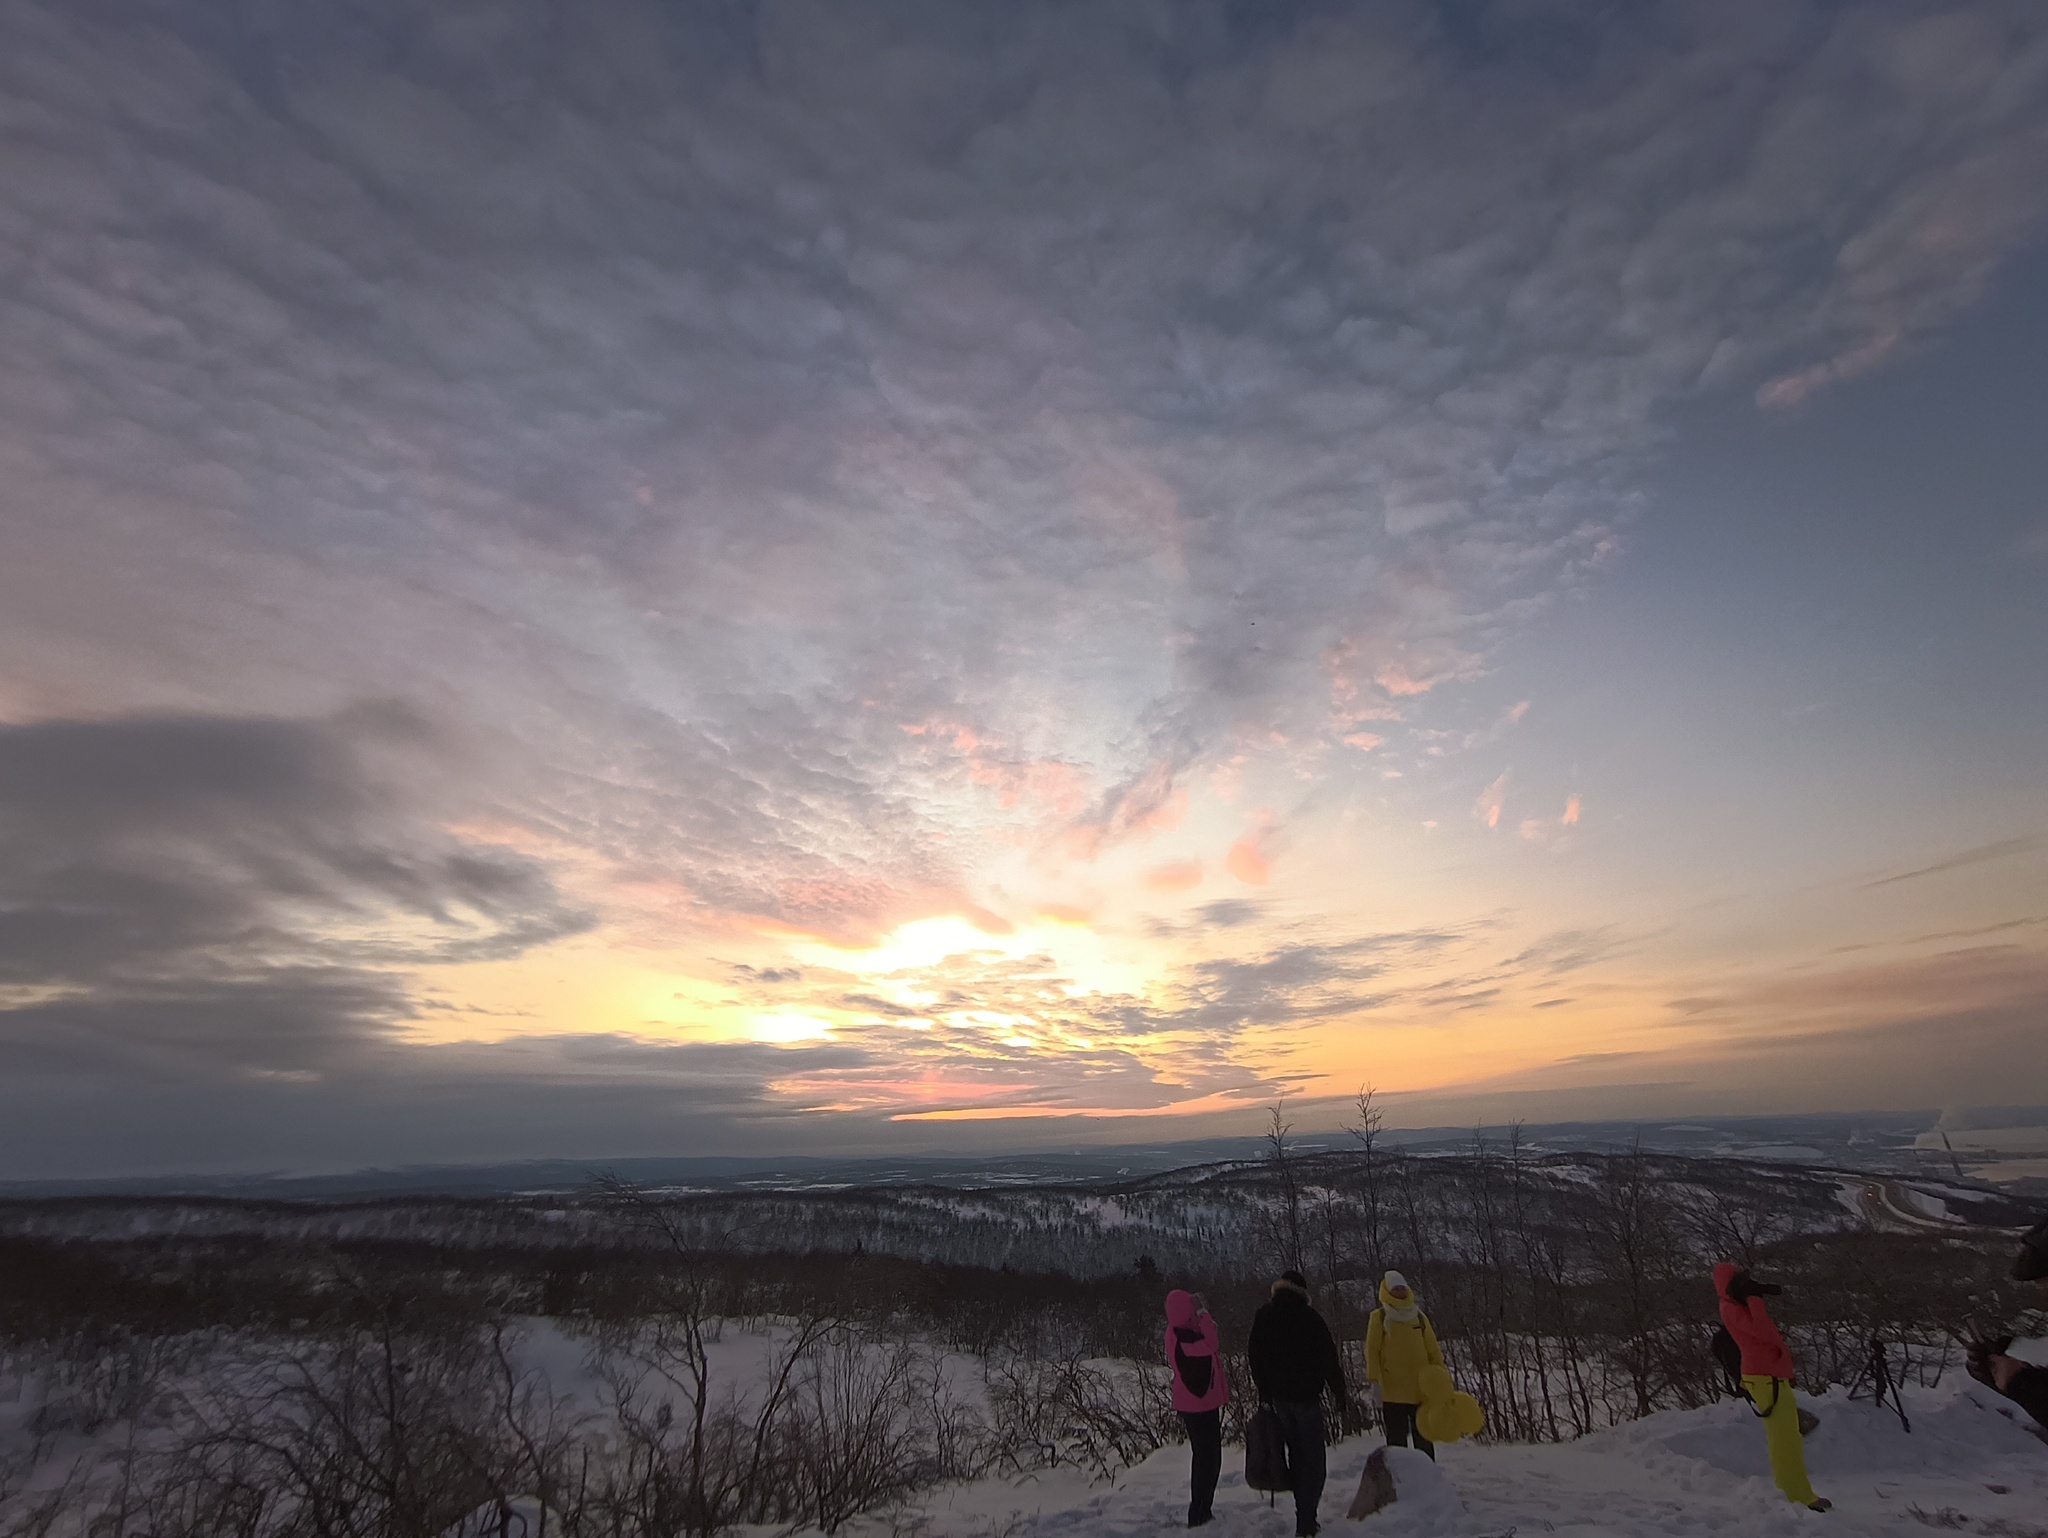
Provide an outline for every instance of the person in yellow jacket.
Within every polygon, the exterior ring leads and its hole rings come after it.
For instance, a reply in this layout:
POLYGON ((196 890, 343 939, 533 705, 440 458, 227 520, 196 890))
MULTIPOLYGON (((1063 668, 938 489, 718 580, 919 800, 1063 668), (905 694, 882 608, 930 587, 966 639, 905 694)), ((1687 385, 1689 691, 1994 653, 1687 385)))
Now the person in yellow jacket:
POLYGON ((1422 1400, 1422 1373, 1428 1367, 1443 1368, 1444 1361, 1437 1337, 1414 1292, 1400 1272, 1387 1271, 1378 1289, 1380 1307, 1374 1310, 1368 1322, 1365 1350, 1367 1380, 1379 1389, 1387 1444, 1411 1446, 1435 1458, 1434 1444, 1422 1435, 1415 1420, 1422 1400))

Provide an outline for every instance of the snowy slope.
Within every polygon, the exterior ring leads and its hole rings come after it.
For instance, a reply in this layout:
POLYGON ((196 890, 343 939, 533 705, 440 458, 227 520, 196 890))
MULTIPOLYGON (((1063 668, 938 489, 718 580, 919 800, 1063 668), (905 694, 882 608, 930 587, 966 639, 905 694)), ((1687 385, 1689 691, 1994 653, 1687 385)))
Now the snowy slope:
MULTIPOLYGON (((1695 1411, 1670 1412, 1563 1446, 1456 1446, 1440 1450, 1440 1466, 1464 1506, 1463 1516, 1401 1504, 1356 1524, 1343 1518, 1375 1437, 1332 1448, 1330 1482, 1321 1507, 1325 1533, 1373 1538, 1492 1538, 1553 1533, 1571 1538, 1645 1538, 1649 1535, 1917 1535, 1952 1529, 2021 1538, 2048 1538, 2048 1448, 1997 1395, 1969 1386, 1909 1392, 1910 1435, 1891 1412, 1833 1394, 1811 1402, 1823 1420, 1806 1445, 1814 1484, 1836 1507, 1824 1516, 1790 1506, 1770 1485, 1761 1428, 1736 1402, 1695 1411)), ((1158 1453, 1107 1489, 1059 1475, 1021 1483, 992 1480, 938 1492, 910 1512, 850 1529, 865 1534, 921 1532, 935 1538, 1125 1538, 1185 1530, 1187 1452, 1178 1446, 1158 1453)), ((1285 1496, 1275 1508, 1242 1485, 1242 1449, 1229 1448, 1212 1533, 1218 1538, 1289 1538, 1293 1517, 1285 1496)))
MULTIPOLYGON (((1761 1428, 1745 1407, 1732 1401, 1701 1410, 1668 1412, 1565 1445, 1458 1445, 1441 1450, 1442 1501, 1407 1500, 1356 1524, 1343 1517, 1377 1438, 1355 1439, 1334 1448, 1321 1516, 1330 1538, 1531 1538, 1538 1533, 1583 1538, 1791 1537, 1799 1534, 1924 1535, 1936 1531, 1977 1532, 1992 1538, 2048 1538, 2048 1446, 2010 1403, 1962 1378, 1939 1389, 1908 1389, 1909 1434, 1892 1411, 1832 1394, 1810 1401, 1822 1421, 1805 1445, 1815 1488, 1836 1503, 1826 1516, 1791 1507, 1770 1484, 1761 1428)), ((1122 1538, 1185 1531, 1187 1450, 1169 1446, 1105 1486, 1074 1470, 940 1488, 900 1511, 877 1514, 841 1530, 861 1538, 1122 1538)), ((605 1395, 581 1340, 538 1321, 521 1341, 522 1366, 545 1371, 554 1391, 594 1409, 605 1395)), ((1291 1538, 1291 1500, 1271 1507, 1242 1484, 1242 1449, 1232 1447, 1218 1495, 1214 1538, 1291 1538)), ((734 1328, 713 1347, 715 1373, 725 1383, 761 1379, 779 1332, 734 1328)), ((123 1428, 111 1424, 90 1435, 71 1430, 48 1445, 32 1486, 62 1480, 78 1460, 118 1454, 123 1428)), ((0 1489, 25 1472, 33 1395, 0 1393, 0 1489)), ((2030 1341, 2015 1349, 2031 1356, 2048 1355, 2048 1342, 2030 1341)), ((961 1388, 975 1388, 973 1364, 958 1362, 961 1388)), ((784 1530, 762 1528, 756 1538, 780 1538, 784 1530)))

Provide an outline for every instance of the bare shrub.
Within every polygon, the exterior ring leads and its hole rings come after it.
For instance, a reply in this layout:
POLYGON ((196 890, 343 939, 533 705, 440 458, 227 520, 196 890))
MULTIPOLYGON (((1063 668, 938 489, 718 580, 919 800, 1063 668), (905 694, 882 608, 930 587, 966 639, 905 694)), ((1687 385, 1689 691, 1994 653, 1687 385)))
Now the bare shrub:
POLYGON ((515 1370, 503 1331, 421 1332, 408 1329, 394 1308, 372 1324, 339 1337, 258 1352, 223 1367, 190 1396, 186 1434, 147 1457, 137 1502, 149 1532, 162 1538, 228 1533, 266 1538, 433 1538, 481 1505, 507 1503, 519 1496, 559 1497, 577 1426, 566 1408, 536 1376, 515 1370))
POLYGON ((1173 1414, 1164 1369, 1130 1362, 1102 1362, 1071 1356, 1049 1359, 1010 1358, 989 1364, 987 1393, 998 1439, 998 1461, 1019 1471, 1067 1466, 1084 1468, 1098 1479, 1107 1479, 1182 1435, 1177 1417, 1173 1414))
POLYGON ((624 1222, 666 1246, 672 1258, 643 1314, 598 1328, 595 1347, 612 1402, 613 1454, 603 1461, 583 1506, 588 1531, 660 1538, 714 1533, 738 1523, 806 1523, 834 1532, 847 1520, 943 1480, 979 1472, 986 1460, 984 1428, 951 1390, 938 1357, 908 1341, 864 1330, 814 1296, 797 1315, 765 1319, 777 1340, 759 1385, 720 1382, 713 1371, 711 1349, 742 1300, 720 1284, 720 1270, 671 1208, 615 1180, 603 1192, 624 1222))
POLYGON ((96 1434, 114 1423, 147 1420, 161 1400, 167 1378, 184 1366, 201 1343, 184 1337, 156 1335, 119 1327, 66 1334, 39 1355, 38 1383, 39 1403, 29 1423, 38 1440, 63 1433, 96 1434))
POLYGON ((940 1358, 910 1342, 877 1340, 845 1325, 821 1320, 787 1324, 759 1386, 702 1381, 663 1358, 674 1342, 655 1334, 637 1343, 611 1346, 603 1368, 614 1398, 607 1454, 575 1503, 583 1531, 656 1537, 713 1533, 740 1523, 800 1524, 835 1531, 852 1517, 904 1499, 943 1480, 970 1477, 986 1464, 984 1427, 948 1385, 940 1358))
POLYGON ((814 1350, 802 1376, 786 1441, 801 1520, 831 1533, 851 1517, 947 1479, 979 1472, 978 1447, 936 1364, 909 1343, 879 1346, 841 1328, 830 1333, 814 1350))

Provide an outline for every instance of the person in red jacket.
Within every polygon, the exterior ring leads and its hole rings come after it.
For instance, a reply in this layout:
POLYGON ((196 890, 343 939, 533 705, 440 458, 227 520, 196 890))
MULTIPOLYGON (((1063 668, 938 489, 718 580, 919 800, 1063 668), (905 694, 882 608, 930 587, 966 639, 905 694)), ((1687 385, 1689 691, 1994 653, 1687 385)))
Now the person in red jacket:
POLYGON ((1221 1468, 1222 1450, 1220 1412, 1230 1393, 1215 1322, 1194 1293, 1175 1289, 1166 1297, 1166 1356, 1172 1376, 1171 1402, 1185 1424, 1191 1448, 1189 1528, 1203 1526, 1213 1519, 1213 1498, 1221 1468))
POLYGON ((1789 1349, 1768 1311, 1763 1298, 1781 1291, 1775 1286, 1756 1282, 1747 1271, 1730 1262, 1722 1262, 1713 1271, 1722 1323, 1741 1349, 1742 1386, 1765 1423, 1767 1447, 1776 1485, 1788 1499, 1817 1511, 1828 1511, 1832 1503, 1814 1494, 1806 1468, 1793 1384, 1793 1360, 1789 1349))

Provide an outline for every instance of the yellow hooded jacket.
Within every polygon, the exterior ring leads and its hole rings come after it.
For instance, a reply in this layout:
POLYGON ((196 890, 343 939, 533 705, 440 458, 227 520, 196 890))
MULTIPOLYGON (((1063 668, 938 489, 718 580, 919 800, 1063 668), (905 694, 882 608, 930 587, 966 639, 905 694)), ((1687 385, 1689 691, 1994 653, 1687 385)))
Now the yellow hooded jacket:
POLYGON ((1373 1311, 1368 1324, 1365 1347, 1366 1379, 1380 1384, 1384 1402, 1419 1405, 1422 1401, 1421 1377, 1425 1367, 1442 1367, 1445 1361, 1428 1317, 1417 1310, 1411 1319, 1389 1318, 1389 1310, 1399 1308, 1382 1281, 1379 1296, 1382 1307, 1373 1311))

